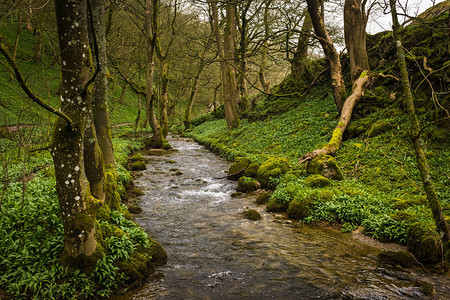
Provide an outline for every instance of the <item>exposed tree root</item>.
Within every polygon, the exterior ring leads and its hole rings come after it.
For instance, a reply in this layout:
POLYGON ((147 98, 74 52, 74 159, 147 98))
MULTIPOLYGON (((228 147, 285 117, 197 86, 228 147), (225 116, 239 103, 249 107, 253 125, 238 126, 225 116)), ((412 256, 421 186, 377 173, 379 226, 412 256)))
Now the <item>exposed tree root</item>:
POLYGON ((338 150, 342 141, 343 134, 347 127, 350 121, 354 107, 363 95, 365 87, 370 83, 370 77, 368 71, 363 71, 360 77, 353 83, 352 93, 345 101, 342 109, 340 118, 338 123, 336 127, 333 131, 331 140, 323 147, 307 153, 302 156, 299 161, 300 165, 313 159, 322 154, 327 155, 334 155, 338 150))

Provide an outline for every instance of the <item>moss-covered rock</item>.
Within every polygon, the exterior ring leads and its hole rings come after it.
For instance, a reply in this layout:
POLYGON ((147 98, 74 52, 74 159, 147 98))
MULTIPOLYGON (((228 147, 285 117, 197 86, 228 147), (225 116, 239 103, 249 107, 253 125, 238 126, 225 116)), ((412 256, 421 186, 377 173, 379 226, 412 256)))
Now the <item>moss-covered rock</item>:
POLYGON ((279 202, 275 199, 274 198, 270 198, 268 202, 266 207, 268 212, 286 212, 289 206, 289 202, 279 202))
POLYGON ((392 204, 392 208, 394 209, 403 210, 409 207, 417 205, 427 205, 426 198, 424 198, 412 199, 414 200, 408 199, 394 198, 391 200, 392 204))
POLYGON ((243 176, 239 178, 238 183, 236 190, 240 192, 251 192, 256 190, 260 187, 260 183, 254 179, 250 177, 247 177, 243 176))
POLYGON ((373 137, 383 133, 393 128, 393 125, 389 122, 385 120, 379 120, 371 126, 372 127, 368 130, 367 135, 369 137, 373 137))
POLYGON ((410 267, 417 264, 415 259, 414 257, 410 252, 406 251, 384 251, 378 254, 378 256, 379 260, 383 263, 395 266, 395 265, 399 265, 402 267, 410 267))
POLYGON ((144 161, 137 161, 133 163, 132 162, 130 169, 131 167, 131 170, 135 171, 139 171, 146 170, 147 169, 144 161))
POLYGON ((416 281, 415 284, 416 287, 419 287, 421 292, 426 296, 432 296, 436 294, 436 292, 433 285, 427 282, 421 281, 416 281))
POLYGON ((139 153, 137 153, 133 155, 128 158, 128 161, 132 162, 141 161, 145 161, 145 158, 139 153))
POLYGON ((342 171, 338 165, 334 157, 327 155, 322 154, 315 158, 307 164, 307 168, 306 169, 308 173, 313 174, 319 174, 327 178, 335 180, 342 180, 344 176, 342 171))
POLYGON ((305 179, 305 183, 307 186, 314 187, 322 187, 326 186, 330 184, 330 179, 327 178, 319 174, 315 174, 310 176, 305 179))
POLYGON ((235 198, 243 194, 242 192, 235 192, 230 195, 232 198, 235 198))
POLYGON ((128 211, 132 214, 138 214, 142 212, 143 211, 142 208, 136 205, 129 205, 128 207, 128 211))
POLYGON ((140 188, 134 186, 132 187, 128 190, 129 195, 133 197, 137 197, 141 196, 145 194, 140 188))
POLYGON ((278 177, 283 174, 286 174, 289 170, 289 166, 287 161, 285 158, 275 157, 271 157, 260 166, 257 172, 256 180, 260 182, 262 187, 268 187, 270 177, 278 177))
POLYGON ((228 176, 227 178, 231 180, 238 180, 249 166, 251 164, 251 160, 249 158, 245 157, 236 157, 234 160, 233 164, 231 165, 227 174, 228 176))
POLYGON ((258 169, 259 169, 260 165, 257 163, 251 163, 244 172, 243 175, 244 176, 249 177, 256 178, 258 169))
POLYGON ((263 205, 261 204, 265 204, 269 201, 271 194, 271 193, 265 191, 258 195, 255 201, 258 204, 263 205))
POLYGON ((307 197, 305 198, 301 198, 295 199, 289 203, 287 210, 289 217, 298 220, 302 220, 307 217, 310 213, 312 209, 314 201, 312 197, 307 197))
POLYGON ((245 218, 252 221, 257 221, 261 219, 263 219, 262 218, 261 214, 258 211, 251 209, 243 212, 243 214, 244 218, 245 218))
POLYGON ((416 222, 409 227, 407 234, 407 242, 408 248, 419 261, 423 263, 433 263, 437 262, 441 259, 442 253, 442 244, 438 233, 434 228, 422 223, 416 222))

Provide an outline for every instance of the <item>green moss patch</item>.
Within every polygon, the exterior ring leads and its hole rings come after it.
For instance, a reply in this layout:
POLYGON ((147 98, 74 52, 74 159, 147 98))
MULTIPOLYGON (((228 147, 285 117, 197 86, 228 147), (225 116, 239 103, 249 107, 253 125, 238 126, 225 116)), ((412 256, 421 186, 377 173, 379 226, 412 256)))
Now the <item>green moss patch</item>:
POLYGON ((260 183, 254 179, 250 177, 247 177, 243 176, 239 178, 238 183, 236 190, 240 192, 250 192, 255 191, 260 187, 260 183))
POLYGON ((243 212, 243 214, 244 218, 245 218, 252 221, 257 221, 261 219, 263 219, 262 218, 261 214, 258 211, 251 209, 243 212))
POLYGON ((319 174, 327 178, 335 180, 342 180, 344 176, 342 170, 338 165, 335 158, 329 155, 324 155, 322 154, 312 160, 308 164, 306 169, 308 173, 313 174, 319 174))
POLYGON ((145 170, 147 169, 144 161, 137 161, 133 163, 132 163, 130 168, 131 168, 132 171, 140 171, 145 170))
POLYGON ((314 187, 324 187, 330 184, 330 179, 327 178, 319 174, 315 174, 310 176, 305 179, 305 183, 307 186, 314 187))
POLYGON ((230 167, 227 173, 228 177, 227 178, 231 180, 238 180, 244 173, 251 163, 250 159, 246 157, 236 157, 233 163, 230 167))

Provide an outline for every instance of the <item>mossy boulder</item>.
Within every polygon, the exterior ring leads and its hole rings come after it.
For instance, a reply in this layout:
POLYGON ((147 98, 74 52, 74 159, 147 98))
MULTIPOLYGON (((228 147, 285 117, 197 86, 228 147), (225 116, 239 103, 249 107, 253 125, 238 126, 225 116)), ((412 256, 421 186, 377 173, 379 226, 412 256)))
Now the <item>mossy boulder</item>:
POLYGON ((227 178, 231 180, 238 180, 249 166, 251 164, 251 160, 249 158, 245 157, 236 157, 234 160, 233 164, 231 165, 227 174, 228 176, 227 178))
POLYGON ((270 198, 266 206, 268 212, 286 212, 289 206, 289 202, 280 202, 278 201, 274 198, 270 198))
POLYGON ((243 212, 243 214, 244 218, 245 218, 252 221, 257 221, 261 219, 263 219, 262 218, 261 214, 258 211, 251 209, 243 212))
POLYGON ((251 192, 256 190, 260 187, 260 183, 254 179, 250 177, 247 177, 243 176, 239 178, 238 183, 236 190, 240 192, 251 192))
POLYGON ((256 178, 258 169, 259 169, 260 165, 257 163, 251 163, 244 172, 243 175, 244 176, 249 177, 256 178))
POLYGON ((133 155, 128 158, 128 161, 132 162, 141 161, 146 161, 146 159, 139 153, 137 153, 133 155))
POLYGON ((367 136, 369 137, 373 137, 381 134, 393 128, 393 125, 389 122, 385 120, 379 120, 371 126, 371 127, 367 132, 367 136))
POLYGON ((344 178, 343 173, 337 163, 335 158, 329 155, 321 154, 308 163, 306 169, 309 174, 319 174, 327 178, 335 180, 341 180, 344 178))
POLYGON ((438 233, 434 228, 422 223, 416 222, 410 226, 407 232, 407 243, 409 251, 422 263, 435 263, 441 260, 442 252, 441 254, 442 245, 441 240, 438 233))
POLYGON ((131 167, 131 170, 135 171, 139 171, 146 170, 147 169, 144 161, 137 161, 133 163, 132 162, 130 169, 131 167))
POLYGON ((271 193, 265 191, 263 192, 257 196, 256 200, 254 201, 258 204, 263 205, 261 204, 265 204, 269 201, 271 194, 271 193))
POLYGON ((128 207, 128 211, 132 214, 138 214, 142 212, 143 211, 141 207, 134 205, 129 205, 128 207))
POLYGON ((139 188, 135 186, 131 187, 128 191, 129 195, 133 197, 137 197, 141 196, 145 194, 142 190, 142 189, 139 188))
POLYGON ((396 266, 394 265, 399 265, 402 267, 410 267, 414 265, 416 265, 416 261, 414 257, 410 252, 406 251, 384 251, 380 253, 379 252, 378 257, 379 259, 382 263, 391 265, 396 266))
POLYGON ((275 157, 271 157, 260 166, 257 172, 256 180, 260 182, 262 187, 268 187, 270 177, 278 177, 283 174, 286 174, 289 170, 289 166, 287 160, 284 158, 275 157))
POLYGON ((319 174, 315 174, 310 176, 305 179, 305 183, 307 186, 314 187, 322 187, 326 186, 330 184, 330 179, 327 178, 319 174))
POLYGON ((289 217, 298 220, 302 220, 307 217, 310 213, 312 209, 314 200, 312 197, 308 197, 304 198, 297 198, 290 202, 287 211, 289 217))
POLYGON ((391 200, 392 204, 392 208, 394 209, 403 210, 409 207, 417 205, 426 205, 427 203, 426 198, 424 198, 412 199, 414 200, 408 199, 394 198, 391 200))

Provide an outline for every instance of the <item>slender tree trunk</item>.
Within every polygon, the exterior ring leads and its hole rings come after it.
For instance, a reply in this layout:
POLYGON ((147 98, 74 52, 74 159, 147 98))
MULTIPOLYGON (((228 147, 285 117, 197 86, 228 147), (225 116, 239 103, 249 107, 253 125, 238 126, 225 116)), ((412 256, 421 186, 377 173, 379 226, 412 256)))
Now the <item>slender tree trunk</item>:
POLYGON ((270 91, 270 86, 268 82, 267 81, 266 73, 267 63, 268 45, 268 41, 270 32, 269 33, 270 28, 269 19, 270 6, 272 2, 272 0, 267 0, 265 4, 263 19, 264 23, 264 43, 262 46, 261 55, 261 59, 259 71, 259 77, 261 84, 262 88, 264 92, 269 93, 270 91))
POLYGON ((217 44, 217 49, 221 58, 221 70, 223 91, 223 95, 225 111, 225 117, 229 129, 236 128, 239 126, 239 118, 237 112, 237 106, 239 95, 239 93, 237 89, 235 71, 232 65, 234 61, 235 46, 235 22, 236 12, 234 4, 226 3, 226 23, 223 47, 222 46, 222 41, 219 30, 219 23, 217 3, 214 1, 210 1, 213 19, 213 26, 217 44))
POLYGON ((85 125, 88 118, 87 109, 89 100, 84 86, 90 78, 91 62, 91 56, 87 28, 86 1, 80 0, 63 1, 57 0, 55 6, 62 65, 62 85, 59 109, 70 117, 75 125, 72 127, 59 117, 56 121, 53 130, 53 148, 51 148, 55 169, 56 185, 64 227, 64 243, 63 264, 74 264, 77 257, 82 255, 83 259, 80 263, 91 263, 87 258, 94 254, 97 247, 97 241, 95 231, 95 218, 88 210, 90 198, 89 187, 85 174, 84 159, 84 143, 85 125))
MULTIPOLYGON (((23 14, 19 13, 19 18, 16 32, 16 36, 14 45, 13 54, 12 56, 14 61, 16 61, 16 57, 17 51, 20 35, 21 27, 22 15, 23 14)), ((10 78, 10 82, 13 80, 14 76, 14 71, 11 71, 10 78)))
POLYGON ((400 69, 402 85, 403 85, 404 99, 410 123, 410 136, 411 136, 418 166, 427 198, 437 230, 442 238, 442 242, 449 242, 450 236, 449 227, 444 218, 437 193, 436 192, 430 175, 428 162, 423 147, 423 141, 420 137, 420 125, 416 116, 413 98, 410 87, 408 71, 407 70, 404 52, 400 35, 400 25, 397 18, 396 4, 396 0, 390 0, 391 13, 393 21, 393 29, 399 67, 400 69))
POLYGON ((369 83, 370 79, 367 71, 363 71, 361 75, 355 82, 353 85, 352 93, 345 101, 342 109, 340 118, 337 125, 333 131, 331 140, 325 146, 321 148, 305 154, 300 158, 299 164, 313 159, 322 154, 327 155, 334 155, 339 149, 342 142, 343 135, 350 121, 353 109, 356 104, 360 99, 363 93, 365 86, 369 83))
POLYGON ((162 133, 161 128, 156 117, 153 90, 154 64, 155 37, 156 32, 154 30, 154 23, 153 19, 157 17, 157 0, 146 0, 145 21, 146 43, 146 56, 147 60, 146 77, 146 119, 148 123, 151 127, 153 132, 153 141, 154 147, 162 147, 163 143, 163 137, 162 133))
POLYGON ((363 70, 369 70, 369 62, 366 47, 366 28, 368 17, 366 14, 364 5, 365 1, 359 0, 345 0, 344 11, 344 28, 345 42, 350 61, 350 70, 352 82, 357 79, 363 70))
POLYGON ((298 84, 299 83, 304 72, 306 67, 307 58, 308 50, 308 46, 310 41, 310 37, 309 35, 312 29, 312 24, 311 17, 306 9, 302 27, 301 31, 306 34, 300 34, 296 50, 293 57, 291 65, 291 72, 293 80, 298 84))
POLYGON ((104 0, 91 0, 94 28, 98 49, 98 57, 92 58, 96 64, 98 59, 99 71, 95 79, 94 84, 93 112, 95 129, 99 146, 103 154, 105 165, 107 169, 115 169, 115 163, 111 132, 110 122, 108 108, 108 90, 107 69, 107 65, 105 19, 105 5, 104 0))
POLYGON ((339 54, 334 47, 333 42, 326 29, 324 22, 323 17, 319 9, 319 4, 323 7, 323 0, 307 0, 308 9, 312 22, 315 33, 318 36, 329 65, 330 67, 333 94, 336 106, 339 112, 342 110, 342 98, 345 97, 346 92, 343 78, 339 54))
POLYGON ((163 138, 166 138, 168 134, 169 130, 168 109, 169 101, 168 97, 169 89, 168 66, 167 58, 168 57, 164 56, 160 58, 161 66, 161 127, 163 138))
POLYGON ((37 44, 35 50, 34 60, 35 62, 39 62, 42 61, 42 57, 43 39, 43 34, 41 30, 37 29, 36 32, 38 36, 38 39, 37 44))
POLYGON ((239 106, 242 111, 245 111, 248 107, 248 92, 247 81, 246 77, 248 76, 247 47, 248 49, 248 39, 247 35, 248 25, 247 13, 250 8, 252 1, 244 2, 245 6, 242 10, 241 17, 240 35, 239 56, 238 54, 239 61, 239 65, 240 71, 237 78, 238 82, 238 86, 240 97, 239 106))

